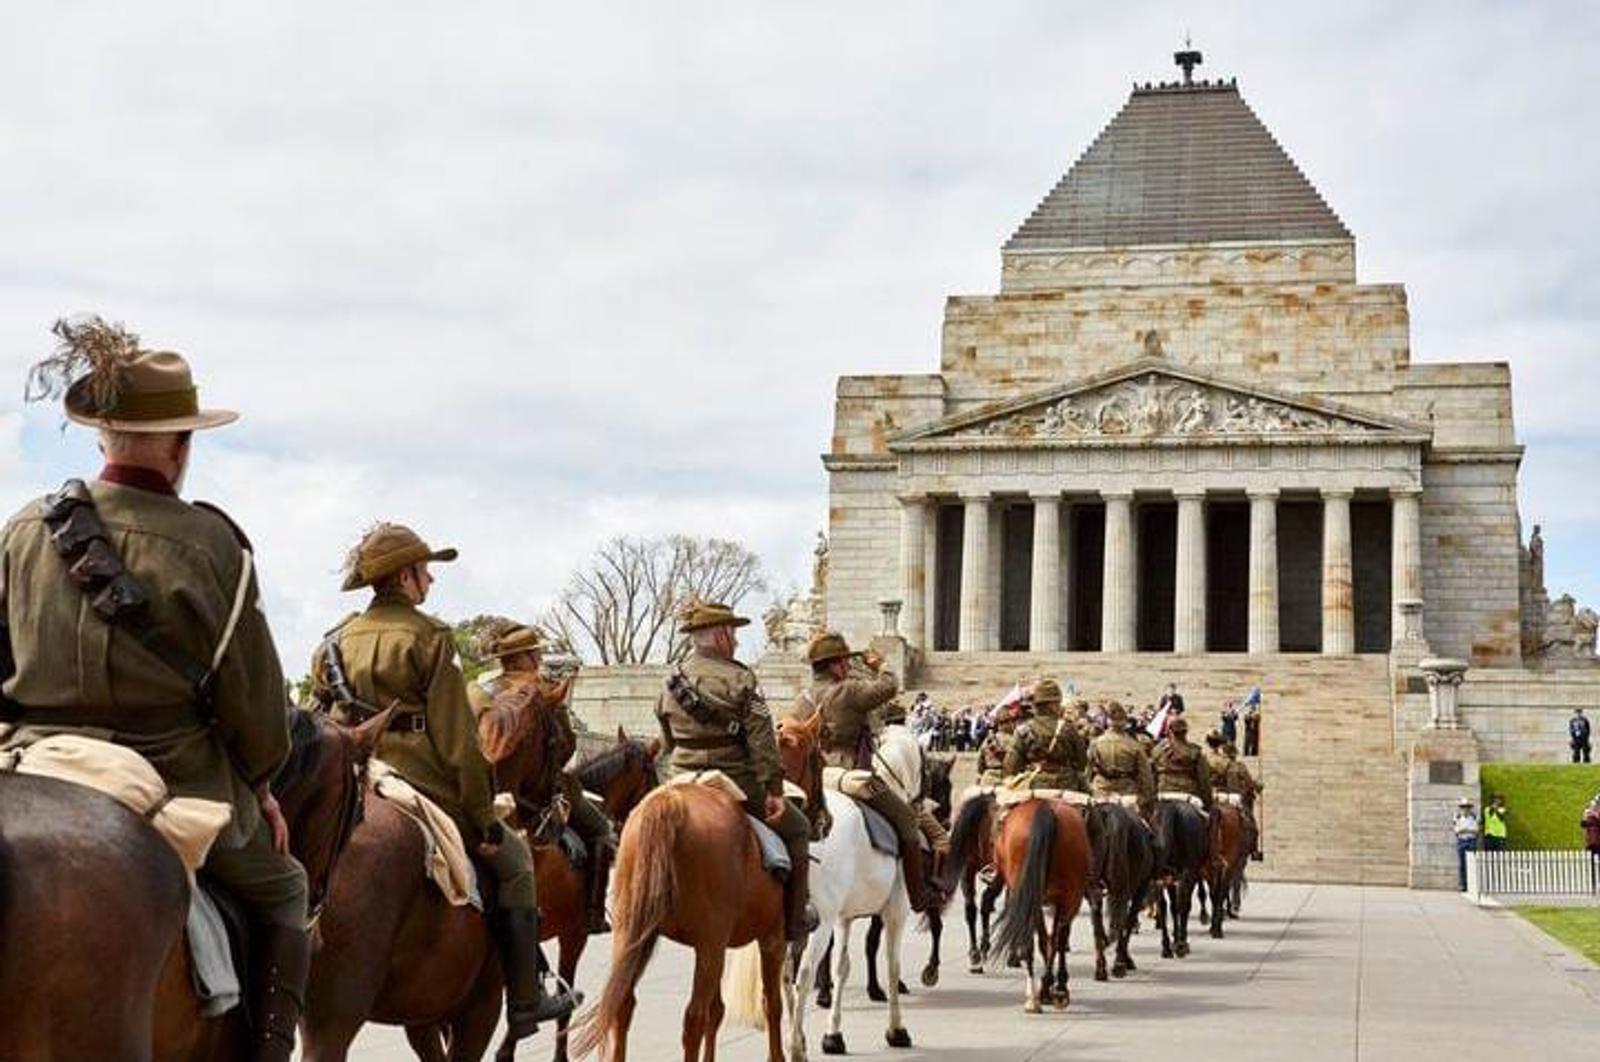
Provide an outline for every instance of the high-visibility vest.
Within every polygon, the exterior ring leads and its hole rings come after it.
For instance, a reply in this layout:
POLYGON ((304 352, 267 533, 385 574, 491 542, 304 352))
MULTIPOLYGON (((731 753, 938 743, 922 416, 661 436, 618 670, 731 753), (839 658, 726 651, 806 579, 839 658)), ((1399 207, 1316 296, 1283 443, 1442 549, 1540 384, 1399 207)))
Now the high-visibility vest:
POLYGON ((1484 817, 1484 836, 1504 839, 1508 835, 1504 817, 1493 810, 1486 810, 1484 817))

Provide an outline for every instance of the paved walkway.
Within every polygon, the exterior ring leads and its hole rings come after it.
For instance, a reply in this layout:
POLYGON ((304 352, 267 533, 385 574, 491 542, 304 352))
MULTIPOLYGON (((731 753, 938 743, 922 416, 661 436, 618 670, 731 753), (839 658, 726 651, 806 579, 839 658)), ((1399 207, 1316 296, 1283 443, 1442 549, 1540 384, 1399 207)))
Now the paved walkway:
MULTIPOLYGON (((905 1020, 917 1047, 892 1053, 882 1041, 886 1011, 864 999, 858 961, 847 998, 844 1031, 852 1056, 936 1062, 1069 1059, 1081 1062, 1356 1060, 1363 1062, 1592 1061, 1600 1051, 1600 970, 1562 948, 1510 912, 1474 909, 1454 894, 1358 887, 1258 885, 1247 896, 1244 920, 1230 924, 1228 939, 1218 942, 1196 934, 1190 959, 1162 961, 1150 928, 1134 940, 1139 971, 1124 982, 1095 983, 1090 976, 1087 920, 1075 927, 1072 1008, 1029 1017, 1020 1012, 1020 980, 1014 972, 973 977, 965 972, 965 928, 946 936, 941 987, 915 993, 905 1004, 905 1020)), ((629 1058, 647 1062, 680 1058, 678 1022, 691 961, 684 949, 665 944, 642 985, 629 1058)), ((351 1057, 368 1062, 410 1059, 398 1030, 371 1028, 363 1035, 351 1057)), ((763 1058, 761 1034, 725 1028, 719 1057, 738 1062, 763 1058)), ((927 940, 914 936, 906 947, 908 969, 921 969, 927 940)), ((522 1046, 519 1058, 548 1060, 549 1043, 543 1036, 522 1046)), ((579 974, 591 995, 599 982, 605 948, 590 953, 600 961, 579 974)), ((821 1020, 811 1012, 811 1058, 820 1059, 821 1020)))

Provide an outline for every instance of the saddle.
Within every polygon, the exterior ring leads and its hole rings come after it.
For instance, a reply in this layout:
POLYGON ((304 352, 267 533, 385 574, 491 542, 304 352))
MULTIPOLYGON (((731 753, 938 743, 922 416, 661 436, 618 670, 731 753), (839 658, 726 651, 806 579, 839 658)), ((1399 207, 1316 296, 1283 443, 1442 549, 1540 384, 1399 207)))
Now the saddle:
POLYGON ((1178 791, 1162 791, 1157 793, 1157 800, 1163 802, 1188 803, 1196 809, 1201 811, 1205 811, 1205 806, 1200 797, 1190 793, 1178 791))
MULTIPOLYGON (((763 869, 779 879, 786 879, 793 868, 784 842, 772 828, 756 817, 746 813, 745 816, 757 841, 763 869)), ((729 776, 717 769, 676 774, 665 783, 666 787, 685 785, 700 785, 722 792, 742 806, 747 800, 744 790, 729 776)))

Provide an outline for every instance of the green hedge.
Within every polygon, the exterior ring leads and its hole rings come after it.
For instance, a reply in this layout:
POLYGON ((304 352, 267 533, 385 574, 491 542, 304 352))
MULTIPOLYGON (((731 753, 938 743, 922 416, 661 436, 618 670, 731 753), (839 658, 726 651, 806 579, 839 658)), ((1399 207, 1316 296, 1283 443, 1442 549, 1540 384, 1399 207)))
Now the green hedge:
POLYGON ((1494 763, 1481 766, 1479 814, 1492 795, 1499 794, 1505 798, 1507 809, 1508 846, 1521 849, 1570 849, 1583 847, 1582 832, 1578 824, 1583 808, 1600 789, 1600 764, 1583 765, 1494 763))

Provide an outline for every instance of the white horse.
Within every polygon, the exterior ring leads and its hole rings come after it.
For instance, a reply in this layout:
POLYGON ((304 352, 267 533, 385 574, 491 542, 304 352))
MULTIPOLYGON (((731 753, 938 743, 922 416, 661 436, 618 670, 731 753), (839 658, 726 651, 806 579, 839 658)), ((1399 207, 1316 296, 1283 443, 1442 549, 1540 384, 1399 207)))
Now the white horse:
MULTIPOLYGON (((819 927, 807 938, 794 978, 785 978, 784 993, 790 1019, 789 1062, 806 1061, 805 1010, 817 963, 833 940, 834 994, 822 1046, 824 1054, 844 1054, 846 1049, 841 1029, 844 988, 849 970, 849 938, 853 920, 877 916, 883 919, 889 1017, 885 1040, 892 1047, 911 1047, 911 1038, 901 1022, 899 996, 901 940, 911 912, 899 860, 876 851, 870 842, 863 813, 857 803, 829 786, 823 796, 833 824, 826 837, 811 846, 810 898, 819 918, 819 927)), ((875 771, 902 799, 912 800, 922 786, 922 752, 908 728, 896 725, 882 731, 874 765, 875 771)), ((725 989, 730 1017, 760 1027, 759 965, 740 951, 733 954, 725 989)))

